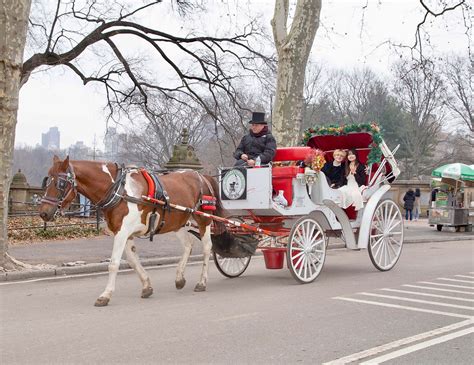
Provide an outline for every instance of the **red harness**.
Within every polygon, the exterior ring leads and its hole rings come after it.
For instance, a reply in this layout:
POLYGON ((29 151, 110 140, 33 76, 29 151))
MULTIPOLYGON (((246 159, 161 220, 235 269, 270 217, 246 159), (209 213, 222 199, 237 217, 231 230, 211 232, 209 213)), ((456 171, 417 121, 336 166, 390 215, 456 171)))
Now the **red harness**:
POLYGON ((151 198, 154 198, 155 196, 155 191, 156 187, 153 179, 145 169, 140 169, 140 171, 147 182, 148 186, 148 192, 147 196, 151 198))

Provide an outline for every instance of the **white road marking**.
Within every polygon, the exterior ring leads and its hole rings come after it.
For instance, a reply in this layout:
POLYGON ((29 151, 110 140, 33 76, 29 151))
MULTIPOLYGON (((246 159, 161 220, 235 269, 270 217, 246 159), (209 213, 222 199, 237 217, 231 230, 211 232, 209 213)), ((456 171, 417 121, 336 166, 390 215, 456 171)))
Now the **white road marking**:
POLYGON ((474 276, 462 275, 455 275, 456 277, 469 278, 474 279, 474 276))
POLYGON ((466 283, 474 284, 474 281, 470 280, 451 279, 449 278, 438 278, 437 280, 451 281, 455 282, 466 283))
POLYGON ((424 286, 414 285, 405 284, 401 286, 416 288, 423 289, 427 289, 435 291, 451 292, 454 293, 467 294, 474 295, 474 293, 465 291, 456 290, 452 289, 448 289, 436 288, 424 286))
POLYGON ((357 294, 368 296, 378 297, 382 298, 393 299, 412 302, 432 305, 448 307, 468 310, 474 311, 474 307, 452 304, 424 300, 411 298, 402 297, 396 296, 386 295, 371 293, 363 292, 361 292, 357 294))
POLYGON ((474 333, 474 327, 471 327, 455 332, 420 343, 404 348, 382 356, 360 363, 360 365, 379 364, 405 355, 425 348, 445 342, 473 333, 474 333))
POLYGON ((445 333, 463 327, 470 325, 474 323, 474 319, 471 319, 460 322, 433 330, 422 333, 412 336, 404 338, 382 345, 356 353, 322 364, 325 365, 340 365, 349 363, 354 362, 361 359, 373 356, 379 353, 383 352, 406 345, 415 342, 431 337, 445 333))
POLYGON ((420 312, 436 314, 454 317, 463 318, 472 318, 472 316, 459 314, 457 313, 439 311, 420 308, 393 304, 379 302, 363 300, 351 298, 339 297, 335 297, 331 299, 336 299, 348 301, 361 303, 381 306, 393 308, 402 309, 420 312))
MULTIPOLYGON (((82 274, 62 275, 58 275, 50 277, 39 278, 35 279, 30 279, 19 281, 13 281, 1 282, 0 286, 22 284, 26 284, 34 282, 46 281, 50 281, 80 278, 85 277, 101 276, 108 275, 108 271, 99 272, 82 274)), ((177 266, 177 264, 165 264, 161 265, 147 266, 144 267, 147 271, 150 270, 173 268, 177 266)), ((202 265, 202 261, 191 261, 193 262, 188 262, 187 266, 192 265, 202 265)), ((133 272, 133 269, 120 269, 119 273, 133 272)))
POLYGON ((431 282, 421 281, 418 283, 427 284, 441 286, 453 287, 458 288, 469 289, 473 289, 474 291, 474 287, 469 286, 455 285, 451 284, 437 283, 431 282))
POLYGON ((394 292, 409 294, 412 294, 420 296, 425 296, 438 298, 442 298, 452 300, 463 301, 470 302, 474 302, 474 299, 467 298, 463 298, 450 296, 434 294, 421 292, 412 291, 402 290, 387 288, 384 288, 379 290, 394 292))

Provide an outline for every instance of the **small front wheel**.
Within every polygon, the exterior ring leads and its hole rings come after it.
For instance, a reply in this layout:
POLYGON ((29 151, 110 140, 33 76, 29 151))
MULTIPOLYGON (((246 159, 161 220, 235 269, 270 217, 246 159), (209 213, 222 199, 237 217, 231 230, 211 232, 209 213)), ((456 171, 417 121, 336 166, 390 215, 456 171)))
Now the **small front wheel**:
POLYGON ((238 277, 244 273, 248 266, 251 260, 251 256, 240 258, 229 258, 223 257, 218 254, 213 252, 214 261, 217 268, 220 273, 225 276, 229 278, 234 278, 238 277))
POLYGON ((326 256, 326 238, 323 230, 319 224, 313 218, 307 217, 303 217, 296 222, 290 233, 287 248, 287 265, 293 277, 298 281, 302 283, 309 283, 315 280, 321 272, 326 256))
POLYGON ((438 224, 437 226, 436 224, 437 231, 441 231, 442 229, 442 225, 438 224))

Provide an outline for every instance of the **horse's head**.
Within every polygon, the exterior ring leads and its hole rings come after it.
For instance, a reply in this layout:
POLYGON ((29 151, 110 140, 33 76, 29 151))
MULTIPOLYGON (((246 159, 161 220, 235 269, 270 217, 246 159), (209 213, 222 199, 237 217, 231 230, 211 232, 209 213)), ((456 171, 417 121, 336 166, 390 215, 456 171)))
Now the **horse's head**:
POLYGON ((69 156, 67 156, 65 160, 61 161, 57 156, 53 156, 53 166, 49 169, 48 174, 43 180, 43 188, 45 192, 39 208, 40 217, 45 221, 49 221, 54 220, 55 215, 59 209, 60 212, 68 208, 77 195, 75 175, 72 166, 69 162, 69 156))

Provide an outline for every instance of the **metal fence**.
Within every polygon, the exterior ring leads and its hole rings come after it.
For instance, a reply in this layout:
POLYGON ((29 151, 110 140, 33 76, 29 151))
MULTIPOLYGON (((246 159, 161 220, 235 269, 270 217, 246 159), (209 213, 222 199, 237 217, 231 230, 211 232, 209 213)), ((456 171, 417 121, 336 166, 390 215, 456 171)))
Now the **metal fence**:
MULTIPOLYGON (((49 228, 54 228, 85 225, 95 225, 96 230, 99 231, 101 223, 104 221, 100 209, 89 203, 72 203, 68 209, 68 210, 63 213, 63 216, 68 217, 81 218, 81 223, 67 223, 43 222, 42 225, 31 225, 17 226, 14 228, 8 228, 9 230, 36 229, 41 228, 45 230, 49 228)), ((33 198, 31 202, 21 202, 10 199, 9 202, 9 208, 8 217, 11 218, 32 217, 39 216, 40 199, 35 199, 33 198)))

